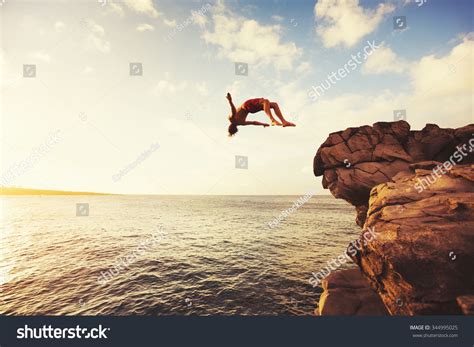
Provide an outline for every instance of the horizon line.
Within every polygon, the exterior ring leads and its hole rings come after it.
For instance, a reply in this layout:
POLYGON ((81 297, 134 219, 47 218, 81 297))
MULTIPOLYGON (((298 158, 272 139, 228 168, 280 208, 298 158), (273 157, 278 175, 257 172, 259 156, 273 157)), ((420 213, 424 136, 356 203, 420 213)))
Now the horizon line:
MULTIPOLYGON (((310 194, 308 192, 303 194, 299 193, 289 194, 191 194, 184 194, 180 193, 172 194, 169 193, 165 194, 158 194, 136 193, 113 193, 78 191, 73 191, 49 189, 28 188, 18 187, 6 187, 0 186, 0 196, 13 195, 110 195, 133 196, 297 196, 301 195, 310 194)), ((333 196, 329 192, 328 194, 313 194, 311 195, 333 196)))

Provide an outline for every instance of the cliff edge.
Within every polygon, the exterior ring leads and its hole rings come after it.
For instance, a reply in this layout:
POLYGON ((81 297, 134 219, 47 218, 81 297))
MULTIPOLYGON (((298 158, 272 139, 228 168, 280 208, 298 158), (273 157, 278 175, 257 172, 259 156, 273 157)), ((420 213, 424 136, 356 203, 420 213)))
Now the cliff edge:
POLYGON ((353 128, 331 134, 318 150, 314 160, 314 172, 316 176, 323 175, 323 186, 329 189, 335 197, 344 199, 356 207, 357 215, 356 223, 366 230, 371 227, 376 236, 373 241, 361 244, 359 251, 351 257, 383 302, 390 314, 398 315, 451 314, 472 314, 474 283, 472 272, 474 261, 474 124, 456 129, 443 129, 430 123, 421 131, 411 131, 409 124, 404 121, 376 123, 372 126, 353 128))
MULTIPOLYGON (((411 131, 408 123, 404 121, 397 122, 379 122, 369 126, 364 126, 348 129, 330 134, 326 141, 319 148, 313 161, 313 171, 316 176, 323 176, 323 187, 328 188, 335 197, 344 199, 356 207, 357 215, 357 224, 363 227, 368 206, 368 202, 371 189, 377 185, 391 180, 399 172, 409 170, 410 164, 426 161, 446 162, 456 152, 458 146, 469 146, 468 141, 474 137, 474 124, 456 129, 443 129, 434 124, 427 124, 421 131, 411 131)), ((463 163, 474 163, 474 153, 472 152, 461 158, 463 163)), ((458 153, 453 161, 458 160, 462 153, 458 153)))

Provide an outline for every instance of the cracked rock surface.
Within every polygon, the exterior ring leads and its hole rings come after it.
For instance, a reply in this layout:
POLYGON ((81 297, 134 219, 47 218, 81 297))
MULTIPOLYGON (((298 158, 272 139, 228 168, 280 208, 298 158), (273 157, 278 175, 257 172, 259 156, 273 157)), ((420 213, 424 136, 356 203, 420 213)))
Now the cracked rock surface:
POLYGON ((474 293, 474 186, 474 165, 458 165, 439 178, 428 188, 419 193, 415 186, 420 180, 431 174, 431 171, 415 169, 413 173, 396 176, 392 181, 377 186, 372 190, 364 229, 373 228, 377 236, 373 241, 362 246, 358 254, 353 258, 373 287, 378 293, 391 314, 398 315, 461 314, 463 310, 456 298, 474 293))
MULTIPOLYGON (((313 161, 313 168, 315 176, 323 176, 323 187, 328 188, 335 197, 344 199, 356 207, 357 215, 356 223, 361 227, 364 223, 371 189, 378 184, 386 182, 400 172, 409 170, 410 164, 426 161, 433 161, 444 162, 450 158, 459 146, 468 145, 468 140, 474 137, 474 124, 456 129, 443 129, 433 124, 427 124, 421 131, 411 131, 409 125, 405 120, 396 122, 379 122, 371 126, 364 126, 348 129, 330 134, 326 141, 319 148, 313 161)), ((474 153, 469 153, 463 159, 462 164, 474 163, 474 153)))
POLYGON ((435 125, 427 125, 422 131, 410 131, 408 123, 400 121, 391 123, 377 123, 372 127, 351 128, 331 135, 319 149, 314 160, 314 171, 316 175, 323 175, 323 185, 331 190, 332 194, 349 202, 355 206, 358 214, 357 222, 364 230, 373 229, 377 237, 372 241, 361 245, 361 249, 352 258, 372 287, 379 295, 391 315, 472 314, 474 291, 474 207, 474 124, 456 129, 442 129, 435 125), (460 149, 464 151, 460 161, 453 161, 452 154, 460 149), (350 166, 344 164, 344 159, 348 159, 350 166), (447 160, 455 165, 446 165, 447 160))

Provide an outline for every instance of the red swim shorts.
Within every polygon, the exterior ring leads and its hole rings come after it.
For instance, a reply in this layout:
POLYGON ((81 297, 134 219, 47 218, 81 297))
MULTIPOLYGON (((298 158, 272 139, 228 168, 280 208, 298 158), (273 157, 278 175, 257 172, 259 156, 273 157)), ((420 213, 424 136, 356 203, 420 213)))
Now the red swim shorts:
POLYGON ((254 99, 250 99, 244 102, 243 106, 242 108, 250 113, 255 113, 263 110, 263 104, 262 102, 263 98, 256 98, 254 99))

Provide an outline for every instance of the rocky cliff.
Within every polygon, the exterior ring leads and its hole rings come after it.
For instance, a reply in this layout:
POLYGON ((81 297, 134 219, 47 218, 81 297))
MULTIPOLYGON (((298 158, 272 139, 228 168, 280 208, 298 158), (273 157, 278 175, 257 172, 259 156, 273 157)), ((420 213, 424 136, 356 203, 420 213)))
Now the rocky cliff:
MULTIPOLYGON (((457 150, 457 146, 467 145, 468 141, 474 136, 474 125, 470 125, 457 129, 443 129, 433 124, 429 124, 420 131, 411 131, 408 123, 404 121, 396 122, 382 122, 376 123, 372 126, 364 126, 348 129, 330 134, 326 141, 320 146, 314 159, 314 175, 323 177, 323 188, 328 188, 335 197, 344 199, 356 207, 358 225, 363 226, 367 210, 370 191, 375 185, 389 181, 399 172, 408 170, 411 164, 424 161, 434 161, 443 162, 449 159, 457 150)), ((470 152, 463 160, 463 163, 474 163, 474 153, 470 152)))
POLYGON ((400 121, 391 123, 379 123, 332 133, 319 149, 314 159, 314 172, 316 176, 323 175, 323 186, 329 189, 335 197, 344 199, 356 207, 358 224, 364 229, 373 228, 377 236, 372 242, 361 244, 360 250, 352 258, 372 287, 378 294, 391 314, 413 315, 430 314, 458 314, 472 312, 472 296, 474 292, 474 277, 471 272, 474 267, 474 164, 474 124, 456 129, 442 129, 435 125, 427 125, 422 131, 411 131, 407 122, 400 121))

